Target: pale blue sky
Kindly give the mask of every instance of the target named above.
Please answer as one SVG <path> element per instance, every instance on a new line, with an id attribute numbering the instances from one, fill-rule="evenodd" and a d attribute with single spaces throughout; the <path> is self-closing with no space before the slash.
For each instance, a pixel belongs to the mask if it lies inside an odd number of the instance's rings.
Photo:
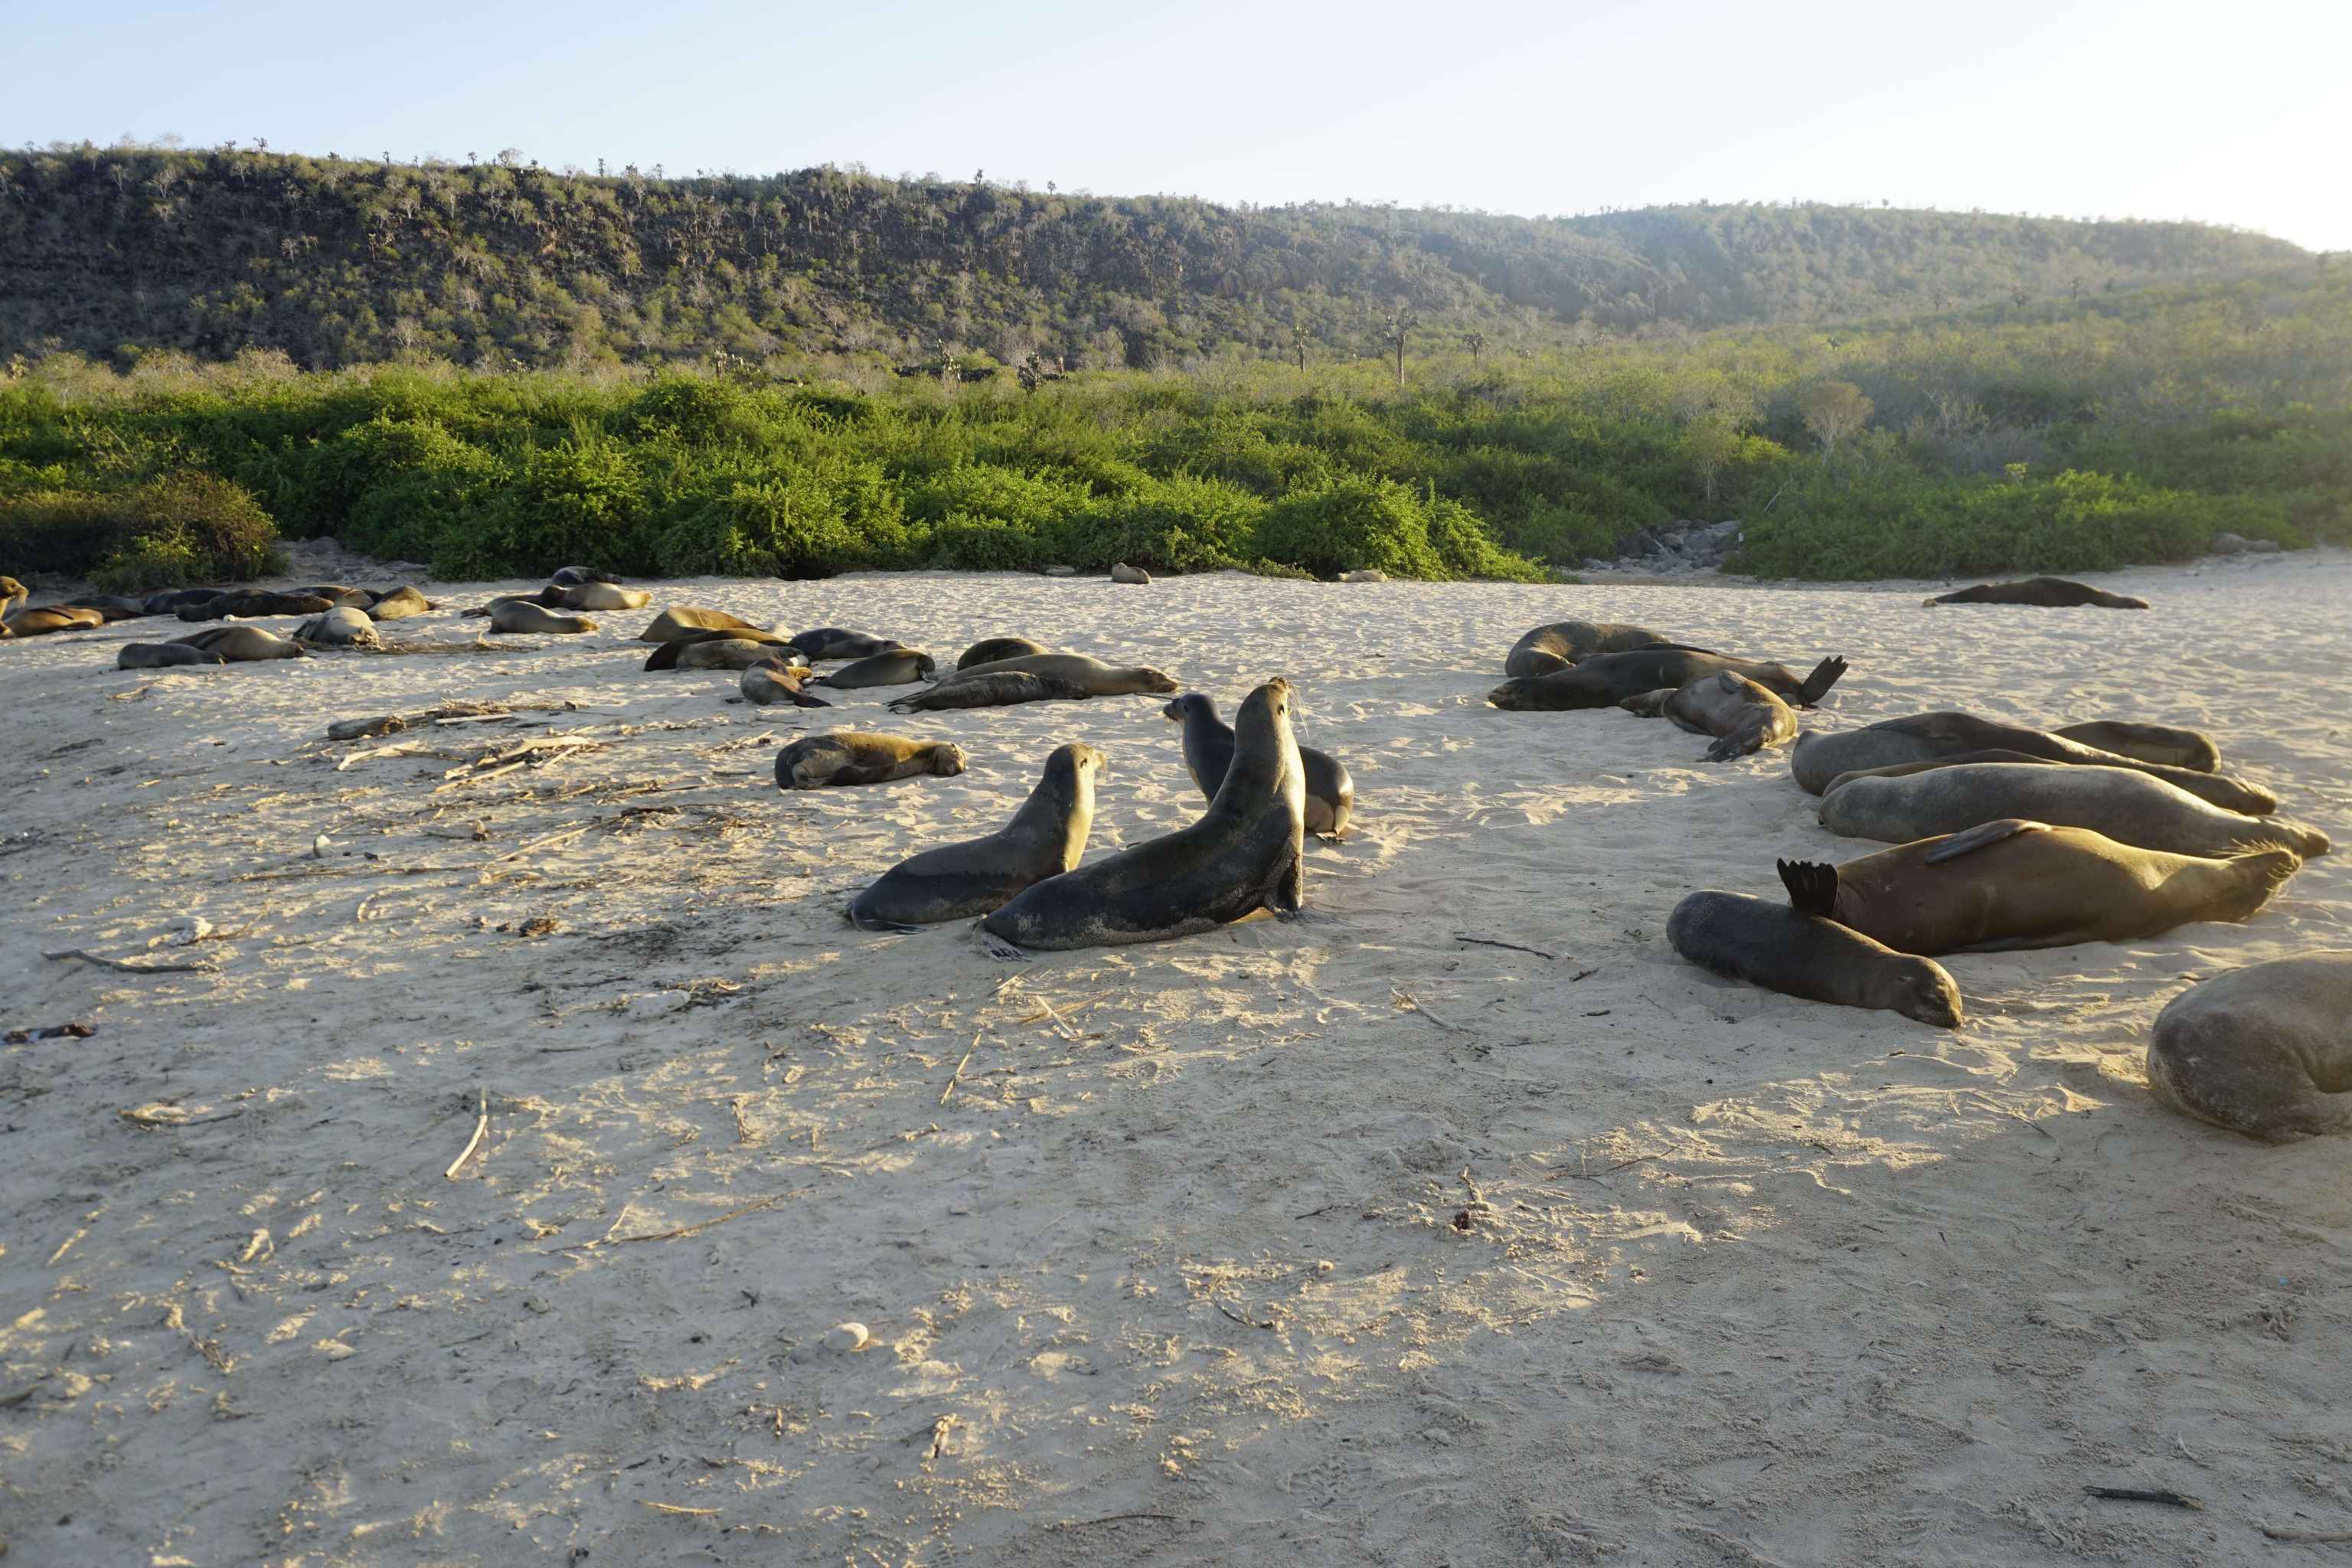
<path id="1" fill-rule="evenodd" d="M 2256 228 L 2318 248 L 2352 247 L 2352 0 L 1974 0 L 1967 5 L 1884 0 L 1354 4 L 887 1 L 761 5 L 749 0 L 522 5 L 184 4 L 18 0 L 0 38 L 0 142 L 180 137 L 194 144 L 267 137 L 274 148 L 407 158 L 517 149 L 544 163 L 772 172 L 826 162 L 1130 194 L 1163 192 L 1265 203 L 1350 197 L 1536 214 L 1704 198 L 1850 200 L 2078 216 L 2187 216 Z"/>

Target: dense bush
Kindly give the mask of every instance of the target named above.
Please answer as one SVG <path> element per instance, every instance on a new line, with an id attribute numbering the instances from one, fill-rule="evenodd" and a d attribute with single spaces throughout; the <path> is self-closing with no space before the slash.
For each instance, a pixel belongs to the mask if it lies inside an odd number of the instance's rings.
<path id="1" fill-rule="evenodd" d="M 182 472 L 115 491 L 37 489 L 0 498 L 0 574 L 21 576 L 40 573 L 91 577 L 110 591 L 247 579 L 282 563 L 276 528 L 249 494 L 235 484 L 201 472 Z"/>

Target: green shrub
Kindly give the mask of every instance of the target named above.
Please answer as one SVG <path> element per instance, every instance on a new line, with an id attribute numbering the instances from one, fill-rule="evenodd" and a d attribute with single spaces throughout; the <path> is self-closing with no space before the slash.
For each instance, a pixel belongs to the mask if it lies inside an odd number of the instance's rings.
<path id="1" fill-rule="evenodd" d="M 1415 492 L 1391 480 L 1350 478 L 1308 492 L 1287 496 L 1269 505 L 1258 522 L 1255 553 L 1268 560 L 1297 566 L 1328 579 L 1344 571 L 1374 567 L 1393 575 L 1437 580 L 1446 575 L 1444 565 L 1431 544 L 1424 509 Z"/>
<path id="2" fill-rule="evenodd" d="M 1053 563 L 1047 542 L 1019 526 L 998 518 L 955 513 L 937 522 L 930 531 L 935 564 L 945 569 L 974 571 L 1034 571 Z"/>
<path id="3" fill-rule="evenodd" d="M 1064 518 L 1055 535 L 1055 553 L 1060 562 L 1084 569 L 1104 569 L 1121 561 L 1154 573 L 1184 573 L 1234 567 L 1251 552 L 1264 502 L 1240 488 L 1215 480 L 1180 476 L 1165 479 L 1146 479 L 1133 492 L 1090 503 Z"/>
<path id="4" fill-rule="evenodd" d="M 584 431 L 552 446 L 525 452 L 510 475 L 489 498 L 470 527 L 440 532 L 431 560 L 436 574 L 455 578 L 535 575 L 571 563 L 590 563 L 625 574 L 650 574 L 658 570 L 659 549 L 650 529 L 646 479 L 627 449 L 613 439 Z"/>
<path id="5" fill-rule="evenodd" d="M 180 472 L 115 491 L 38 490 L 0 500 L 0 573 L 16 575 L 43 573 L 105 577 L 119 588 L 148 585 L 136 575 L 142 571 L 156 571 L 155 586 L 198 581 L 239 582 L 265 574 L 279 562 L 276 526 L 248 493 L 233 483 L 202 472 Z"/>

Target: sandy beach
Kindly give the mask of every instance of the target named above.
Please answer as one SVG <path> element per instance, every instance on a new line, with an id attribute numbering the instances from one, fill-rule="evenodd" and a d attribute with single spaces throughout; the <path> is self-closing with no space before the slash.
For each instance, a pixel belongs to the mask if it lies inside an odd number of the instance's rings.
<path id="1" fill-rule="evenodd" d="M 2352 552 L 2312 552 L 2098 576 L 2153 611 L 1921 606 L 1937 586 L 1337 584 L 1214 575 L 1150 584 L 950 574 L 667 583 L 590 637 L 493 638 L 455 610 L 530 584 L 424 584 L 444 611 L 384 629 L 427 652 L 117 673 L 115 647 L 192 629 L 155 620 L 0 646 L 0 1029 L 86 1023 L 94 1033 L 0 1046 L 0 1528 L 10 1564 L 817 1563 L 1945 1564 L 2333 1563 L 2352 1529 L 2352 1342 L 2331 1348 L 2352 1278 L 2352 1144 L 2264 1148 L 2158 1107 L 2142 1071 L 2149 1022 L 2194 977 L 2352 941 L 2347 855 L 2312 861 L 2258 918 L 2134 943 L 1948 959 L 1973 1016 L 1959 1032 L 1772 994 L 1696 970 L 1664 942 L 1668 910 L 1701 887 L 1779 895 L 1773 860 L 1867 853 L 1819 827 L 1780 752 L 1710 765 L 1704 739 L 1619 712 L 1504 714 L 1483 702 L 1522 631 L 1566 616 L 1641 622 L 1683 640 L 1796 665 L 1842 653 L 1853 669 L 1811 723 L 1834 729 L 1941 707 L 2042 725 L 2115 717 L 2196 726 L 2298 819 L 2352 833 Z M 1297 687 L 1300 740 L 1344 758 L 1360 790 L 1350 840 L 1307 847 L 1308 926 L 1259 918 L 1188 941 L 994 962 L 961 924 L 885 937 L 844 923 L 846 897 L 904 856 L 1000 826 L 1066 740 L 1108 754 L 1088 858 L 1190 823 L 1202 806 L 1158 698 L 890 718 L 885 690 L 841 693 L 835 711 L 749 708 L 728 673 L 644 673 L 636 630 L 668 604 L 898 636 L 940 658 L 999 634 L 1163 668 L 1225 710 L 1273 674 Z M 776 742 L 846 722 L 964 746 L 966 774 L 784 796 L 772 778 Z M 328 722 L 466 700 L 509 705 L 509 719 L 331 744 Z M 532 738 L 582 742 L 507 773 L 468 767 Z M 2088 1485 L 2179 1490 L 2204 1509 L 2087 1500 Z M 141 974 L 45 954 L 70 950 L 163 969 Z"/>

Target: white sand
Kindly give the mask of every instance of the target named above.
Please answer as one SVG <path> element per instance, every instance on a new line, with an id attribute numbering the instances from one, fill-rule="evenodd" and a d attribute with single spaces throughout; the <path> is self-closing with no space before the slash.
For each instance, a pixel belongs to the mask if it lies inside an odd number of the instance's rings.
<path id="1" fill-rule="evenodd" d="M 1702 739 L 1619 713 L 1501 714 L 1481 701 L 1522 630 L 1566 616 L 1623 620 L 1801 666 L 1834 652 L 1854 666 L 1819 722 L 1840 726 L 1946 705 L 2051 724 L 2108 715 L 2195 724 L 2305 820 L 2352 831 L 2352 557 L 2342 552 L 2120 574 L 2154 612 L 1920 607 L 1928 585 L 1798 592 L 1704 586 L 1330 586 L 1218 576 L 1151 584 L 948 575 L 659 585 L 666 603 L 900 635 L 942 657 L 998 633 L 1163 666 L 1225 707 L 1275 672 L 1301 687 L 1302 737 L 1347 759 L 1360 788 L 1354 842 L 1309 849 L 1308 900 L 1343 924 L 1246 923 L 1187 942 L 993 963 L 956 927 L 874 938 L 841 922 L 845 895 L 907 853 L 998 826 L 1063 739 L 1108 753 L 1091 853 L 1182 826 L 1200 807 L 1157 700 L 1117 699 L 888 721 L 872 692 L 830 714 L 730 706 L 732 674 L 640 674 L 642 612 L 602 614 L 605 633 L 458 657 L 338 657 L 192 672 L 114 673 L 113 646 L 187 629 L 152 621 L 0 647 L 5 1027 L 90 1021 L 96 1036 L 0 1047 L 0 1533 L 22 1563 L 2321 1563 L 2343 1548 L 2271 1542 L 2258 1529 L 2352 1530 L 2352 1342 L 2344 1335 L 2352 1143 L 2264 1149 L 2159 1110 L 2141 1076 L 2150 1019 L 2194 975 L 2352 940 L 2344 858 L 2315 861 L 2257 919 L 2143 942 L 1951 960 L 1976 1016 L 1958 1034 L 1724 983 L 1678 961 L 1662 937 L 1673 903 L 1702 886 L 1777 893 L 1774 857 L 1866 852 L 1818 828 L 1780 753 L 1708 766 Z M 552 729 L 603 743 L 549 767 L 433 793 L 462 758 L 513 738 L 499 725 L 338 771 L 325 722 L 460 699 L 579 702 Z M 772 784 L 772 741 L 843 720 L 964 743 L 967 775 L 784 797 Z M 68 946 L 219 971 L 123 975 L 38 954 Z M 2178 1488 L 2208 1510 L 2085 1500 L 2084 1484 Z M 465 642 L 482 623 L 439 614 L 394 634 Z M 482 1098 L 489 1131 L 459 1180 L 446 1180 Z M 871 1326 L 865 1354 L 823 1348 L 842 1320 Z M 162 1103 L 184 1125 L 135 1126 L 121 1111 Z"/>

